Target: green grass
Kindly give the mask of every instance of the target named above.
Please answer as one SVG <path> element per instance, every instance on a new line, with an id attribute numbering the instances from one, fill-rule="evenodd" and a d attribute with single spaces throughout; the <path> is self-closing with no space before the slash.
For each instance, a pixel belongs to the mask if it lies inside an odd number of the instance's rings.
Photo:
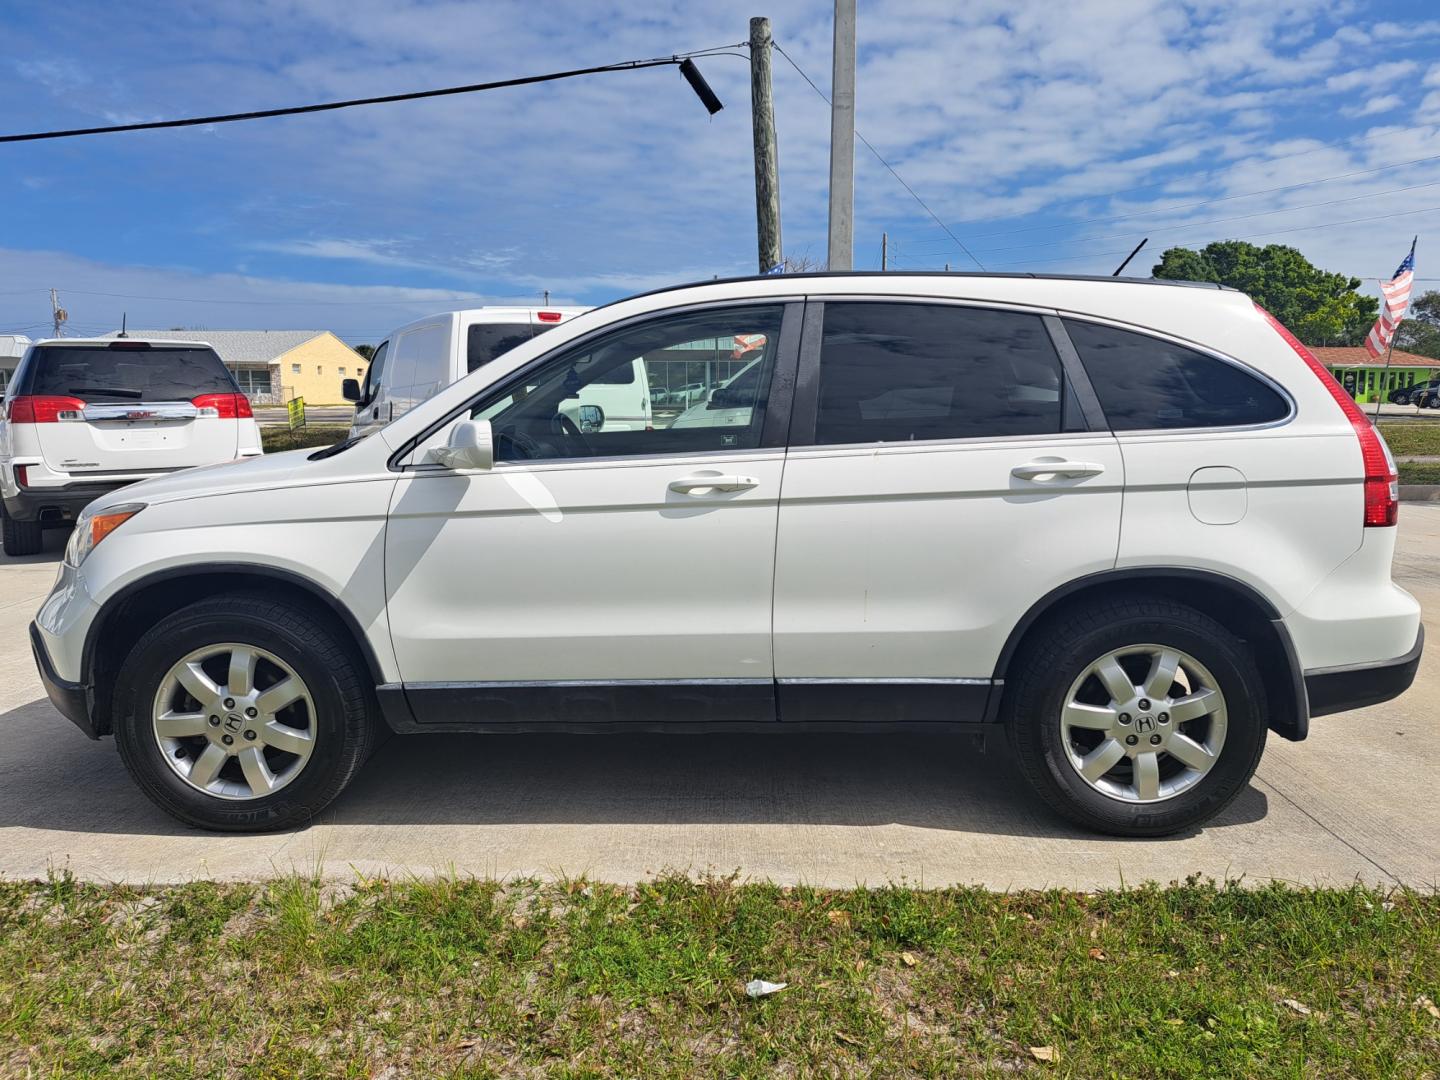
<path id="1" fill-rule="evenodd" d="M 1435 894 L 1190 883 L 1090 895 L 1059 891 L 999 895 L 978 889 L 833 891 L 667 878 L 631 888 L 581 883 L 379 880 L 339 886 L 292 878 L 259 885 L 201 883 L 153 889 L 87 886 L 60 875 L 45 883 L 0 883 L 0 1075 L 245 1076 L 952 1076 L 957 1074 L 1204 1077 L 1435 1076 L 1440 1054 L 1440 900 Z M 773 997 L 750 1001 L 742 987 L 756 976 L 791 985 Z"/>
<path id="2" fill-rule="evenodd" d="M 317 424 L 307 426 L 294 431 L 279 427 L 266 427 L 261 429 L 263 446 L 266 453 L 274 453 L 297 449 L 330 446 L 348 437 L 349 425 Z"/>
<path id="3" fill-rule="evenodd" d="M 1403 462 L 1398 465 L 1399 480 L 1401 484 L 1440 484 L 1440 462 L 1422 463 L 1407 463 Z"/>
<path id="4" fill-rule="evenodd" d="M 1378 426 L 1393 454 L 1397 456 L 1440 456 L 1440 421 L 1402 422 L 1383 422 Z"/>

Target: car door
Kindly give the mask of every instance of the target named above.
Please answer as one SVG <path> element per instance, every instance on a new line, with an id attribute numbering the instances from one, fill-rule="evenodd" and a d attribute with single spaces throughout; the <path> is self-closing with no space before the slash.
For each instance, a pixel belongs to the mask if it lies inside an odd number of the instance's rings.
<path id="1" fill-rule="evenodd" d="M 367 368 L 363 385 L 361 399 L 357 405 L 351 433 L 359 435 L 368 434 L 389 422 L 390 404 L 388 390 L 388 366 L 389 340 L 381 343 L 376 349 Z"/>
<path id="2" fill-rule="evenodd" d="M 1071 356 L 1062 360 L 1047 313 L 950 303 L 847 299 L 808 304 L 792 435 L 780 506 L 775 593 L 775 660 L 782 720 L 977 720 L 988 698 L 996 662 L 1008 635 L 1035 602 L 1060 584 L 1115 565 L 1124 477 L 1122 459 Z"/>
<path id="3" fill-rule="evenodd" d="M 418 723 L 766 720 L 774 718 L 771 610 L 776 525 L 800 319 L 799 305 L 768 302 L 702 308 L 643 318 L 566 346 L 482 392 L 462 414 L 491 421 L 498 459 L 492 469 L 453 471 L 423 462 L 423 448 L 407 463 L 395 492 L 386 544 L 387 588 L 393 641 L 411 708 Z M 678 346 L 728 348 L 735 334 L 767 334 L 769 375 L 755 397 L 749 424 L 584 432 L 563 410 L 591 383 L 649 353 Z M 440 424 L 429 441 L 443 443 L 448 424 Z"/>

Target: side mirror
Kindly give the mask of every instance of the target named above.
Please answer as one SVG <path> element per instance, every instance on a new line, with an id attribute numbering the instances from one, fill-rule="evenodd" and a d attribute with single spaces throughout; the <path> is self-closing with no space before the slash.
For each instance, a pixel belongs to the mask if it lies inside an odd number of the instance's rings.
<path id="1" fill-rule="evenodd" d="M 342 397 L 348 402 L 359 403 L 362 397 L 359 380 L 351 378 L 347 378 L 342 381 Z"/>
<path id="2" fill-rule="evenodd" d="M 469 420 L 458 423 L 453 427 L 446 447 L 432 449 L 427 456 L 428 460 L 451 469 L 467 469 L 490 470 L 494 464 L 494 441 L 491 423 L 487 420 Z"/>
<path id="3" fill-rule="evenodd" d="M 603 410 L 600 406 L 592 404 L 580 405 L 578 412 L 578 425 L 582 433 L 592 433 L 601 431 L 604 425 L 605 415 Z"/>

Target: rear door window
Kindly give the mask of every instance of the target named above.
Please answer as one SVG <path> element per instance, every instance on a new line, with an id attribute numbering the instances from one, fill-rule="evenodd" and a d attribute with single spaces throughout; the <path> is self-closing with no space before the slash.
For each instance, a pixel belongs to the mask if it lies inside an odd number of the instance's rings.
<path id="1" fill-rule="evenodd" d="M 467 371 L 472 372 L 535 336 L 552 328 L 556 324 L 504 323 L 474 324 L 469 327 L 467 341 Z"/>
<path id="2" fill-rule="evenodd" d="M 826 302 L 824 312 L 815 443 L 824 445 L 1052 434 L 1067 430 L 1067 414 L 1078 421 L 1078 411 L 1066 387 L 1060 360 L 1040 316 L 951 305 L 869 302 Z"/>
<path id="3" fill-rule="evenodd" d="M 91 403 L 188 401 L 205 394 L 239 392 L 234 379 L 212 348 L 145 346 L 128 344 L 115 346 L 36 346 L 27 366 L 25 394 L 40 396 L 69 396 Z"/>
<path id="4" fill-rule="evenodd" d="M 1260 379 L 1236 365 L 1171 342 L 1111 326 L 1069 319 L 1064 324 L 1079 354 L 1111 428 L 1116 431 L 1157 430 L 1260 425 L 1280 421 L 1289 415 L 1290 405 L 1280 393 Z"/>

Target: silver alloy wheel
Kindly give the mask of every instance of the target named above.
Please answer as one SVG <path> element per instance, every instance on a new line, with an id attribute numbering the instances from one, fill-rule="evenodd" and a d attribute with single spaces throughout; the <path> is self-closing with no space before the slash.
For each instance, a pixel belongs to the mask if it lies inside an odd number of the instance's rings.
<path id="1" fill-rule="evenodd" d="M 1088 785 L 1109 797 L 1132 803 L 1156 803 L 1175 797 L 1201 781 L 1220 757 L 1228 727 L 1225 701 L 1216 679 L 1199 661 L 1173 646 L 1139 644 L 1110 651 L 1089 665 L 1069 687 L 1060 718 L 1062 740 L 1069 763 Z"/>
<path id="2" fill-rule="evenodd" d="M 304 681 L 289 665 L 265 649 L 238 643 L 208 645 L 180 659 L 162 679 L 152 709 L 153 730 L 162 753 L 172 770 L 193 788 L 213 796 L 233 800 L 248 800 L 270 795 L 297 778 L 313 753 L 316 729 L 315 703 Z"/>

